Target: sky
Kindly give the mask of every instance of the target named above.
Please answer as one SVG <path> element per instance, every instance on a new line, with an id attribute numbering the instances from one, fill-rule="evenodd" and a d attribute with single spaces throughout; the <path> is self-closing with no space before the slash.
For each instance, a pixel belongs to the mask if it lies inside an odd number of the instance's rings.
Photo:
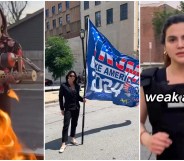
<path id="1" fill-rule="evenodd" d="M 42 8 L 44 8 L 45 2 L 43 1 L 28 1 L 27 7 L 26 8 L 23 14 L 23 16 L 27 16 L 25 15 L 33 13 L 36 11 Z"/>

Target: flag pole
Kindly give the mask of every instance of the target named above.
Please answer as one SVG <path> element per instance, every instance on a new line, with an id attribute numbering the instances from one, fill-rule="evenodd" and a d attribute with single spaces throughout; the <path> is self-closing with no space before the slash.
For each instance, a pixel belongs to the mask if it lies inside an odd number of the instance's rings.
<path id="1" fill-rule="evenodd" d="M 85 79 L 84 80 L 84 93 L 83 97 L 85 97 L 86 89 L 86 63 L 85 59 L 84 46 L 85 31 L 84 29 L 81 29 L 80 33 L 80 37 L 82 42 L 82 46 L 83 58 L 84 72 Z M 83 110 L 82 125 L 82 138 L 81 143 L 83 146 L 84 138 L 84 130 L 85 116 L 85 100 L 83 103 Z"/>

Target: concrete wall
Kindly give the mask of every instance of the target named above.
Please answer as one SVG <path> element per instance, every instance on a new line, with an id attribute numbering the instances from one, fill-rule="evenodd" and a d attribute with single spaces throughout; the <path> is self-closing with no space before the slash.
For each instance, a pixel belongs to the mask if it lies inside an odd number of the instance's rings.
<path id="1" fill-rule="evenodd" d="M 89 15 L 91 21 L 95 24 L 95 12 L 100 11 L 101 11 L 101 27 L 98 27 L 98 30 L 107 37 L 114 47 L 116 48 L 123 53 L 127 54 L 132 55 L 133 51 L 137 50 L 138 46 L 138 2 L 122 1 L 111 1 L 109 2 L 105 1 L 101 1 L 101 5 L 95 6 L 95 2 L 93 1 L 89 1 L 89 9 L 85 10 L 84 9 L 84 4 L 82 0 L 81 2 L 81 27 L 84 28 L 84 16 Z M 128 3 L 128 19 L 121 21 L 120 20 L 120 5 L 127 3 Z M 113 8 L 113 23 L 107 25 L 106 22 L 106 10 L 112 8 Z"/>
<path id="2" fill-rule="evenodd" d="M 8 31 L 10 36 L 16 40 L 20 43 L 24 51 L 25 50 L 43 50 L 44 44 L 44 40 L 43 42 L 44 37 L 44 33 L 43 18 L 43 12 L 42 12 L 37 15 L 21 23 L 19 24 L 21 25 L 17 25 L 14 27 L 9 29 Z"/>

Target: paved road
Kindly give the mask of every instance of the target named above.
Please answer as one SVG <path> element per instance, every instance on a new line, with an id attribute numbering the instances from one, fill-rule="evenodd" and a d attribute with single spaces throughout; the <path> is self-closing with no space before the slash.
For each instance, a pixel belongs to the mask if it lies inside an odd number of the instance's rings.
<path id="1" fill-rule="evenodd" d="M 63 154 L 58 153 L 61 143 L 61 137 L 63 122 L 63 118 L 61 115 L 58 103 L 50 104 L 46 104 L 45 111 L 45 143 L 45 158 L 47 159 L 78 160 L 112 160 L 116 159 L 121 160 L 138 160 L 139 158 L 139 108 L 131 108 L 118 106 L 114 105 L 110 102 L 102 101 L 94 101 L 88 100 L 86 104 L 85 130 L 84 145 L 73 146 L 69 143 L 67 148 Z M 80 115 L 76 135 L 79 142 L 81 141 L 81 131 L 82 115 Z M 82 114 L 82 108 L 81 111 Z"/>
<path id="2" fill-rule="evenodd" d="M 12 100 L 12 106 L 11 115 L 12 119 L 13 127 L 16 133 L 24 145 L 29 148 L 33 150 L 34 150 L 35 153 L 39 154 L 43 154 L 43 150 L 44 130 L 44 119 L 43 115 L 44 115 L 43 94 L 43 88 L 41 88 L 39 84 L 36 88 L 30 88 L 29 86 L 21 89 L 17 87 L 17 90 L 15 90 L 18 95 L 20 99 L 20 102 L 16 102 L 15 100 Z"/>

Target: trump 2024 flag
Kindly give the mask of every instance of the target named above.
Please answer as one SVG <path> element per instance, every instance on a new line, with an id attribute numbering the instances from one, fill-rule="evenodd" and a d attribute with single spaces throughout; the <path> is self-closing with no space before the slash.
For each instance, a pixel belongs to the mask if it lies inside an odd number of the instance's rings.
<path id="1" fill-rule="evenodd" d="M 86 98 L 96 100 L 101 100 L 112 101 L 114 104 L 126 106 L 133 107 L 137 105 L 139 100 L 139 61 L 131 57 L 121 53 L 113 47 L 106 37 L 99 32 L 89 19 L 88 24 L 88 35 L 87 58 L 87 81 Z"/>

